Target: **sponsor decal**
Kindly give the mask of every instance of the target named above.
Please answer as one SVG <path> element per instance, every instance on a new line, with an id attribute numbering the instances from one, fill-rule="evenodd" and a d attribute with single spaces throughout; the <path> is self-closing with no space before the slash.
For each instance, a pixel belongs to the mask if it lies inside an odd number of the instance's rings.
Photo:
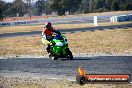
<path id="1" fill-rule="evenodd" d="M 40 20 L 30 20 L 32 21 L 29 20 L 25 21 L 21 21 L 9 22 L 0 22 L 0 26 L 6 27 L 4 26 L 9 26 L 22 25 L 29 24 L 40 23 Z"/>
<path id="2" fill-rule="evenodd" d="M 1 21 L 0 26 L 10 26 L 10 23 L 8 22 L 2 22 Z"/>
<path id="3" fill-rule="evenodd" d="M 127 74 L 87 74 L 85 70 L 83 69 L 85 68 L 79 67 L 78 70 L 76 78 L 77 83 L 81 85 L 87 83 L 95 83 L 106 82 L 104 83 L 108 82 L 109 84 L 109 82 L 114 83 L 129 83 L 131 80 L 131 75 Z"/>

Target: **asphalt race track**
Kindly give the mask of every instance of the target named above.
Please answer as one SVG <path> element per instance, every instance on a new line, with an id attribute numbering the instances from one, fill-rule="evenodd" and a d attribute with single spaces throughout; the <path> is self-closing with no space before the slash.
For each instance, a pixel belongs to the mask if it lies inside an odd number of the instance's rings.
<path id="1" fill-rule="evenodd" d="M 70 61 L 66 59 L 62 58 L 58 59 L 60 60 L 54 61 L 48 58 L 24 58 L 0 59 L 0 76 L 2 72 L 3 73 L 22 72 L 36 73 L 40 73 L 44 75 L 46 74 L 59 75 L 68 75 L 75 76 L 76 74 L 77 68 L 80 66 L 84 67 L 88 73 L 89 74 L 131 74 L 132 76 L 132 56 L 98 56 L 96 57 L 73 57 L 75 58 L 71 61 Z"/>

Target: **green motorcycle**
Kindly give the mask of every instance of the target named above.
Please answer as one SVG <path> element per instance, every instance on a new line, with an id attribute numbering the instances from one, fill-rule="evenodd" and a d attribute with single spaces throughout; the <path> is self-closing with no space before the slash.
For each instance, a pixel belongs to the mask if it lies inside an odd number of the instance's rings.
<path id="1" fill-rule="evenodd" d="M 66 59 L 72 60 L 73 58 L 73 57 L 72 53 L 68 47 L 68 43 L 66 37 L 63 35 L 54 35 L 52 40 L 50 41 L 52 44 L 50 47 L 50 53 L 49 57 L 53 60 L 57 60 L 59 58 L 68 58 Z"/>

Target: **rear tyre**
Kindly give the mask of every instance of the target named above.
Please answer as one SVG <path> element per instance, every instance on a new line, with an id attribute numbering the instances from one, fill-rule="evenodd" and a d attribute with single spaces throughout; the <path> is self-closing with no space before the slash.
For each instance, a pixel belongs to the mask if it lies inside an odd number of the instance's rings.
<path id="1" fill-rule="evenodd" d="M 58 57 L 54 55 L 51 53 L 50 52 L 49 57 L 53 60 L 57 60 L 58 58 Z"/>
<path id="2" fill-rule="evenodd" d="M 58 58 L 54 56 L 50 58 L 53 60 L 57 60 Z"/>
<path id="3" fill-rule="evenodd" d="M 73 56 L 72 53 L 68 47 L 67 52 L 67 57 L 69 60 L 73 60 Z"/>

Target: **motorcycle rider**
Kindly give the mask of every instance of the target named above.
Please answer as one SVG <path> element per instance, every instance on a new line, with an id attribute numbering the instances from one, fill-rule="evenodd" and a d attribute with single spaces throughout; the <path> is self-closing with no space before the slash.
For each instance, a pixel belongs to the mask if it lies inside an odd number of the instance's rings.
<path id="1" fill-rule="evenodd" d="M 59 35 L 61 35 L 61 33 L 57 30 L 53 28 L 51 22 L 47 22 L 44 27 L 42 31 L 42 37 L 43 35 L 42 42 L 46 45 L 48 45 L 46 49 L 49 54 L 50 52 L 50 39 L 51 41 L 53 37 L 52 36 L 53 33 L 55 33 Z"/>

